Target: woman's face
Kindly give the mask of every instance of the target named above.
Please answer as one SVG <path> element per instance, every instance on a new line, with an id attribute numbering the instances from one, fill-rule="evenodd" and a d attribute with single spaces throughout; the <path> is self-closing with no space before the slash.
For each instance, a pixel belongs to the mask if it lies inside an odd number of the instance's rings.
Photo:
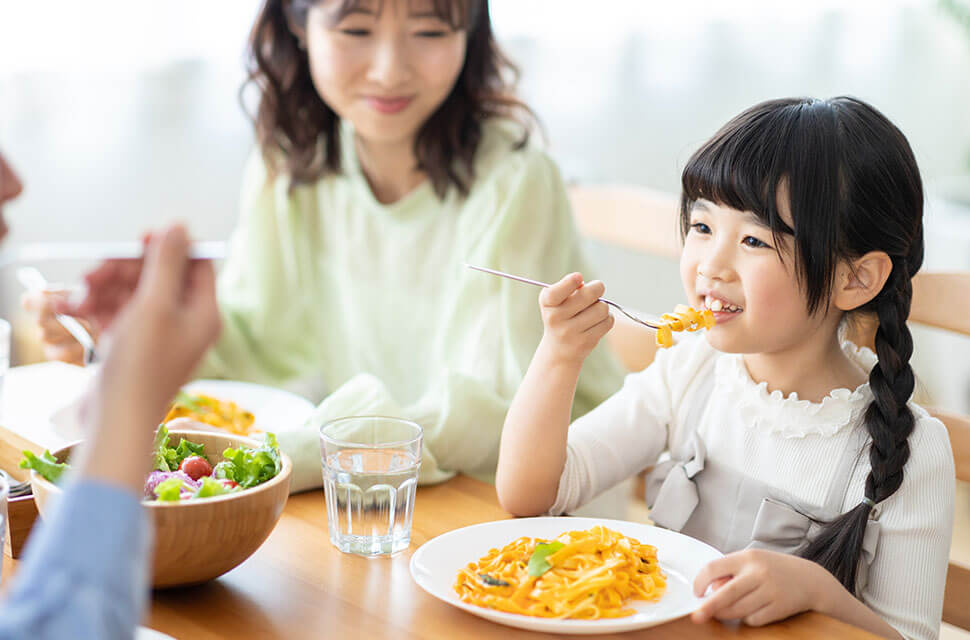
<path id="1" fill-rule="evenodd" d="M 364 0 L 344 16 L 340 17 L 341 1 L 323 0 L 312 7 L 308 15 L 305 38 L 312 79 L 318 94 L 339 116 L 351 121 L 358 136 L 370 143 L 412 143 L 419 129 L 449 95 L 462 68 L 466 49 L 466 31 L 453 29 L 434 14 L 431 0 Z"/>
<path id="2" fill-rule="evenodd" d="M 8 229 L 3 213 L 3 208 L 6 203 L 16 198 L 23 191 L 23 186 L 17 175 L 0 152 L 0 241 L 7 235 Z"/>

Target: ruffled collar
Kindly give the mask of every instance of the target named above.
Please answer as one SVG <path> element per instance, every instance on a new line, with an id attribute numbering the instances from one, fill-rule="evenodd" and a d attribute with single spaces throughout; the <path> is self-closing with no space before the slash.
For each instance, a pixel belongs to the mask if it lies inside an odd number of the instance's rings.
<path id="1" fill-rule="evenodd" d="M 811 435 L 832 436 L 847 425 L 856 423 L 861 417 L 872 398 L 868 382 L 853 390 L 842 388 L 835 389 L 819 403 L 799 399 L 797 393 L 792 393 L 785 397 L 779 389 L 768 393 L 766 382 L 755 383 L 750 376 L 740 354 L 725 354 L 716 362 L 717 385 L 736 399 L 736 405 L 743 423 L 747 426 L 769 434 L 776 434 L 790 438 L 798 438 Z M 841 346 L 848 357 L 867 372 L 877 363 L 877 356 L 870 349 L 845 341 Z"/>

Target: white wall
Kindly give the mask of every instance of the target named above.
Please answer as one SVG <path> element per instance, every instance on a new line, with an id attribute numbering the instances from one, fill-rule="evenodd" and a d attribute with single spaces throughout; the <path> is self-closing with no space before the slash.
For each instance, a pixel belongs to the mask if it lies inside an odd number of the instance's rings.
<path id="1" fill-rule="evenodd" d="M 631 182 L 676 191 L 681 163 L 698 144 L 738 110 L 771 96 L 853 94 L 875 103 L 908 134 L 933 197 L 927 216 L 929 264 L 936 267 L 970 269 L 970 214 L 939 199 L 951 176 L 970 173 L 970 34 L 941 12 L 935 0 L 816 0 L 807 4 L 766 0 L 685 0 L 678 3 L 638 0 L 492 0 L 492 13 L 500 39 L 523 69 L 522 91 L 546 125 L 551 149 L 570 180 Z M 235 219 L 239 173 L 253 137 L 236 99 L 242 75 L 242 49 L 257 0 L 107 0 L 35 2 L 0 0 L 0 145 L 15 162 L 29 185 L 26 194 L 7 210 L 14 232 L 9 245 L 40 240 L 131 239 L 148 227 L 176 218 L 188 221 L 199 237 L 226 238 Z M 674 265 L 592 248 L 615 297 L 646 309 L 664 309 L 681 297 Z M 921 336 L 919 374 L 948 405 L 970 408 L 969 342 Z M 8 274 L 0 274 L 0 313 L 9 314 L 17 292 Z M 53 277 L 72 279 L 81 264 L 44 266 Z"/>

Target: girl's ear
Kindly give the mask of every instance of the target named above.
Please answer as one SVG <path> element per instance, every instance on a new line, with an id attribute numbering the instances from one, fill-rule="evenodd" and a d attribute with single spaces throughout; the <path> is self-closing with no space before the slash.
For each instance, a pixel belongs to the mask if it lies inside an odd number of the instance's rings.
<path id="1" fill-rule="evenodd" d="M 892 270 L 892 259 L 883 251 L 873 251 L 853 260 L 841 263 L 839 267 L 833 293 L 834 293 L 833 303 L 839 310 L 848 311 L 861 307 L 873 299 L 882 289 Z"/>

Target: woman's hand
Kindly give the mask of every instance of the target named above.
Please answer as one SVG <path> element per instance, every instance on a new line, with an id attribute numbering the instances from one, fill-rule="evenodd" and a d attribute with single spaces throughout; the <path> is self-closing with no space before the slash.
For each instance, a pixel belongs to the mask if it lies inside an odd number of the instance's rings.
<path id="1" fill-rule="evenodd" d="M 149 450 L 154 428 L 163 417 L 169 403 L 179 388 L 188 378 L 219 333 L 220 320 L 215 293 L 215 277 L 211 262 L 188 259 L 189 239 L 184 229 L 177 225 L 152 239 L 135 288 L 116 300 L 113 313 L 108 313 L 109 304 L 102 309 L 101 317 L 110 328 L 105 336 L 107 355 L 85 409 L 85 419 L 91 435 L 80 470 L 82 474 L 139 491 L 148 469 L 149 456 L 130 453 Z"/>
<path id="2" fill-rule="evenodd" d="M 832 575 L 816 563 L 796 556 L 764 550 L 746 550 L 727 555 L 710 563 L 700 571 L 694 583 L 694 594 L 702 596 L 711 585 L 713 592 L 692 615 L 693 622 L 702 623 L 713 617 L 720 620 L 740 619 L 751 626 L 759 626 L 783 619 L 801 612 L 818 608 L 818 592 L 815 585 L 826 582 Z"/>
<path id="3" fill-rule="evenodd" d="M 60 361 L 81 366 L 85 365 L 83 347 L 61 324 L 55 317 L 55 313 L 66 305 L 68 294 L 66 290 L 29 291 L 22 299 L 22 307 L 35 315 L 40 339 L 45 359 L 52 361 Z M 99 327 L 81 316 L 77 318 L 97 342 L 100 332 Z"/>
<path id="4" fill-rule="evenodd" d="M 134 294 L 139 283 L 145 263 L 145 259 L 116 259 L 105 261 L 94 270 L 85 275 L 86 294 L 83 300 L 76 305 L 71 305 L 66 297 L 57 298 L 52 301 L 53 311 L 64 313 L 77 317 L 89 318 L 104 328 L 110 327 L 120 311 L 128 302 Z M 152 236 L 147 236 L 146 241 L 146 250 Z"/>
<path id="5" fill-rule="evenodd" d="M 605 286 L 600 280 L 584 284 L 581 274 L 573 273 L 541 291 L 539 301 L 544 327 L 544 334 L 539 348 L 556 359 L 574 364 L 581 364 L 606 333 L 612 328 L 614 320 L 606 304 L 598 301 L 605 291 Z"/>

